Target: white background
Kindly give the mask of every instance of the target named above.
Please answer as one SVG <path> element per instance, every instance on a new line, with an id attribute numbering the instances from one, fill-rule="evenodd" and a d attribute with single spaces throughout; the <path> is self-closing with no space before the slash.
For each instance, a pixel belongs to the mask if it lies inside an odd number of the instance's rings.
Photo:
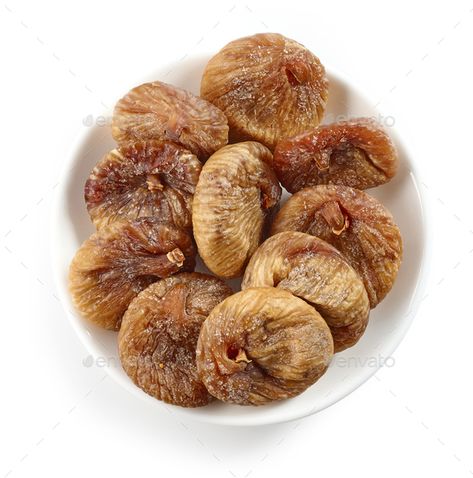
<path id="1" fill-rule="evenodd" d="M 192 476 L 223 477 L 332 476 L 397 477 L 401 475 L 473 477 L 472 355 L 473 313 L 471 309 L 473 248 L 472 176 L 473 3 L 465 1 L 433 2 L 280 2 L 203 2 L 110 2 L 109 6 L 92 0 L 78 2 L 0 0 L 0 99 L 1 223 L 0 230 L 1 297 L 0 476 Z M 216 50 L 233 38 L 261 31 L 278 31 L 309 46 L 329 68 L 349 75 L 385 114 L 394 116 L 398 130 L 411 146 L 429 204 L 432 252 L 428 291 L 410 331 L 394 355 L 395 366 L 385 367 L 346 399 L 315 416 L 296 422 L 253 429 L 234 429 L 181 421 L 131 396 L 107 378 L 104 364 L 90 364 L 88 353 L 75 336 L 55 296 L 50 272 L 49 237 L 50 205 L 68 147 L 84 126 L 82 119 L 102 114 L 137 80 L 159 66 L 202 51 Z"/>

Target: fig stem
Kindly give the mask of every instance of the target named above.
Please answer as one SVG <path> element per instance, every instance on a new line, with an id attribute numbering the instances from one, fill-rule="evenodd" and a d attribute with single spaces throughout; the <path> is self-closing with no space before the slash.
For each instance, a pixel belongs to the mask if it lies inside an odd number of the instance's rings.
<path id="1" fill-rule="evenodd" d="M 286 66 L 285 71 L 289 84 L 292 86 L 296 86 L 301 84 L 301 83 L 293 71 L 287 67 Z"/>
<path id="2" fill-rule="evenodd" d="M 179 267 L 182 267 L 185 257 L 183 253 L 179 248 L 176 248 L 169 252 L 168 252 L 166 256 L 168 260 Z"/>
<path id="3" fill-rule="evenodd" d="M 314 158 L 314 160 L 318 169 L 321 171 L 325 171 L 329 169 L 330 165 L 330 161 L 331 151 L 325 150 L 324 150 L 317 154 Z"/>
<path id="4" fill-rule="evenodd" d="M 184 128 L 182 124 L 181 125 L 182 120 L 177 113 L 172 113 L 167 122 L 165 130 L 165 134 L 172 140 L 178 142 Z"/>
<path id="5" fill-rule="evenodd" d="M 151 257 L 137 257 L 132 268 L 133 273 L 135 276 L 144 275 L 153 275 L 157 277 L 164 278 L 179 271 L 185 261 L 185 257 L 183 253 L 179 248 L 176 248 L 166 254 L 161 254 Z"/>
<path id="6" fill-rule="evenodd" d="M 336 235 L 338 236 L 342 234 L 349 226 L 349 221 L 348 217 L 345 216 L 345 218 L 344 225 L 339 229 L 332 228 L 332 232 Z"/>
<path id="7" fill-rule="evenodd" d="M 349 226 L 349 220 L 348 216 L 343 213 L 338 202 L 334 201 L 329 202 L 325 203 L 321 210 L 321 213 L 327 223 L 331 228 L 333 233 L 338 236 L 342 234 Z"/>
<path id="8" fill-rule="evenodd" d="M 235 362 L 238 363 L 242 362 L 249 363 L 253 360 L 248 359 L 248 358 L 244 349 L 239 349 L 237 356 L 235 358 Z"/>
<path id="9" fill-rule="evenodd" d="M 158 175 L 156 174 L 149 174 L 148 173 L 146 182 L 148 190 L 152 192 L 157 190 L 161 190 L 160 191 L 164 189 L 164 186 L 161 181 Z"/>

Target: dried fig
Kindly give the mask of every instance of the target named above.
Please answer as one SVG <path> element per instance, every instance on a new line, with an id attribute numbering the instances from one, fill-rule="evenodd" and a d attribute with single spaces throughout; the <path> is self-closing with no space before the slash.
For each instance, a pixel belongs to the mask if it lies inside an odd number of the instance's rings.
<path id="1" fill-rule="evenodd" d="M 300 133 L 319 124 L 324 112 L 328 94 L 328 83 L 323 66 L 317 57 L 300 44 L 279 34 L 271 33 L 263 33 L 235 40 L 229 43 L 209 61 L 204 71 L 201 84 L 201 96 L 219 107 L 227 116 L 230 128 L 230 138 L 232 142 L 247 140 L 257 140 L 272 150 L 280 138 Z"/>
<path id="2" fill-rule="evenodd" d="M 242 405 L 260 405 L 273 401 L 293 397 L 301 393 L 318 380 L 326 370 L 333 355 L 333 344 L 330 331 L 325 322 L 314 308 L 290 293 L 281 289 L 265 287 L 261 288 L 250 288 L 229 297 L 214 308 L 202 326 L 197 347 L 197 365 L 199 376 L 211 394 L 221 400 Z"/>
<path id="3" fill-rule="evenodd" d="M 335 353 L 355 344 L 362 335 L 368 322 L 370 306 L 367 294 L 361 278 L 340 253 L 333 247 L 319 238 L 300 232 L 286 231 L 277 234 L 269 238 L 259 247 L 250 260 L 246 269 L 242 285 L 243 290 L 250 287 L 276 287 L 287 290 L 316 308 L 327 323 L 333 335 Z"/>
<path id="4" fill-rule="evenodd" d="M 192 239 L 189 233 L 172 225 L 160 222 L 157 218 L 141 218 L 135 221 L 116 221 L 94 233 L 82 245 L 71 262 L 69 274 L 69 286 L 74 305 L 86 319 L 104 328 L 118 330 L 124 313 L 132 299 L 140 292 L 159 278 L 164 278 L 179 271 L 189 271 L 195 268 L 195 252 Z"/>
<path id="5" fill-rule="evenodd" d="M 124 315 L 118 338 L 120 360 L 125 371 L 135 384 L 151 396 L 169 403 L 186 407 L 194 407 L 206 405 L 213 399 L 198 377 L 195 358 L 197 342 L 202 324 L 212 309 L 225 298 L 232 294 L 232 290 L 220 280 L 212 276 L 196 273 L 180 273 L 152 284 L 140 293 L 131 303 Z"/>
<path id="6" fill-rule="evenodd" d="M 170 142 L 149 141 L 124 145 L 106 154 L 93 170 L 85 185 L 85 199 L 90 216 L 97 228 L 119 219 L 134 219 L 153 216 L 182 228 L 192 228 L 191 211 L 192 199 L 201 169 L 201 164 L 196 156 L 180 146 Z"/>
<path id="7" fill-rule="evenodd" d="M 169 140 L 182 145 L 203 160 L 228 142 L 228 126 L 226 117 L 217 107 L 185 90 L 158 81 L 146 83 L 134 88 L 121 99 L 115 106 L 112 122 L 112 136 L 120 143 L 133 142 L 147 140 Z"/>
<path id="8" fill-rule="evenodd" d="M 370 300 L 372 309 L 383 299 L 393 286 L 402 258 L 402 241 L 400 232 L 389 211 L 376 199 L 361 191 L 346 186 L 322 185 L 304 189 L 293 195 L 279 211 L 272 226 L 271 234 L 292 230 L 305 232 L 325 240 L 341 252 L 362 278 Z"/>
<path id="9" fill-rule="evenodd" d="M 395 175 L 398 165 L 398 158 L 396 150 L 391 140 L 387 134 L 377 122 L 369 118 L 360 118 L 326 125 L 322 125 L 294 137 L 283 139 L 278 143 L 274 153 L 274 167 L 280 181 L 289 192 L 293 193 L 305 187 L 323 184 L 339 184 L 361 189 L 371 188 L 387 182 Z"/>
<path id="10" fill-rule="evenodd" d="M 281 189 L 274 173 L 267 163 L 272 161 L 272 155 L 266 147 L 256 142 L 244 142 L 225 147 L 214 153 L 204 165 L 197 185 L 193 203 L 193 221 L 194 233 L 200 256 L 211 271 L 219 276 L 229 278 L 241 275 L 248 260 L 261 242 L 264 227 L 268 216 L 277 205 L 281 194 Z"/>

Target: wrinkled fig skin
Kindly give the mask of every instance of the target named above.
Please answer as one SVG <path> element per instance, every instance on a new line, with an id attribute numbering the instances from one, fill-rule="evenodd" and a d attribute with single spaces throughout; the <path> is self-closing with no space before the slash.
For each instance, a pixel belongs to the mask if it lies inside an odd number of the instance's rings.
<path id="1" fill-rule="evenodd" d="M 238 277 L 242 274 L 248 260 L 261 242 L 264 229 L 268 218 L 277 206 L 281 195 L 281 189 L 274 173 L 268 164 L 273 159 L 270 151 L 264 146 L 255 142 L 245 142 L 224 147 L 210 157 L 203 167 L 196 189 L 193 204 L 193 222 L 194 234 L 200 255 L 208 268 L 218 276 L 226 278 Z"/>
<path id="2" fill-rule="evenodd" d="M 215 307 L 206 320 L 201 330 L 197 347 L 197 366 L 199 375 L 209 392 L 218 399 L 228 402 L 243 405 L 262 405 L 272 401 L 290 398 L 300 394 L 319 379 L 325 372 L 333 355 L 333 343 L 330 331 L 325 322 L 314 308 L 288 292 L 278 288 L 250 288 L 231 296 Z"/>
<path id="3" fill-rule="evenodd" d="M 398 165 L 398 157 L 395 147 L 387 134 L 376 121 L 368 118 L 360 118 L 332 124 L 323 125 L 294 137 L 280 140 L 274 152 L 274 167 L 280 181 L 289 192 L 294 193 L 306 187 L 322 184 L 339 184 L 361 189 L 371 188 L 387 182 L 395 175 Z"/>
<path id="4" fill-rule="evenodd" d="M 242 285 L 243 290 L 250 287 L 276 287 L 287 290 L 315 307 L 327 323 L 333 335 L 335 353 L 355 344 L 361 337 L 368 322 L 370 306 L 367 294 L 361 278 L 336 249 L 320 239 L 307 234 L 293 231 L 279 233 L 267 239 L 257 250 L 252 257 L 246 269 Z"/>
<path id="5" fill-rule="evenodd" d="M 271 234 L 291 230 L 303 232 L 319 237 L 332 245 L 341 252 L 363 279 L 372 309 L 380 302 L 392 288 L 402 259 L 402 241 L 399 229 L 395 223 L 391 214 L 378 200 L 361 191 L 343 186 L 323 185 L 304 189 L 292 196 L 281 209 L 273 222 Z"/>
<path id="6" fill-rule="evenodd" d="M 191 213 L 192 199 L 201 169 L 201 164 L 195 155 L 182 147 L 170 142 L 149 141 L 125 145 L 111 151 L 96 165 L 85 185 L 84 194 L 88 210 L 92 220 L 98 229 L 118 219 L 136 219 L 140 217 L 157 217 L 163 221 L 170 222 L 181 228 L 192 228 Z"/>
<path id="7" fill-rule="evenodd" d="M 160 222 L 154 218 L 142 218 L 135 221 L 117 221 L 93 234 L 82 245 L 71 262 L 69 274 L 69 287 L 74 305 L 84 318 L 101 327 L 114 330 L 119 330 L 122 317 L 132 299 L 140 292 L 157 279 L 167 277 L 179 271 L 192 271 L 195 266 L 195 251 L 192 239 L 189 233 L 174 226 Z"/>
<path id="8" fill-rule="evenodd" d="M 323 66 L 317 57 L 300 44 L 279 34 L 265 33 L 242 38 L 229 43 L 209 61 L 204 71 L 201 84 L 201 96 L 219 107 L 227 116 L 230 128 L 230 142 L 253 140 L 261 142 L 272 150 L 280 138 L 295 135 L 318 125 L 324 112 L 328 94 L 328 83 Z"/>
<path id="9" fill-rule="evenodd" d="M 169 140 L 180 144 L 203 160 L 207 159 L 210 155 L 228 142 L 228 129 L 227 118 L 217 107 L 185 90 L 159 81 L 147 83 L 134 88 L 117 103 L 114 110 L 112 122 L 112 134 L 117 143 L 124 143 L 148 140 Z"/>
<path id="10" fill-rule="evenodd" d="M 232 293 L 231 289 L 219 279 L 201 273 L 181 273 L 154 283 L 139 294 L 132 302 L 124 315 L 118 338 L 120 360 L 125 371 L 134 383 L 151 396 L 168 403 L 185 407 L 195 407 L 207 405 L 213 398 L 198 377 L 195 356 L 197 342 L 202 324 L 212 309 Z"/>

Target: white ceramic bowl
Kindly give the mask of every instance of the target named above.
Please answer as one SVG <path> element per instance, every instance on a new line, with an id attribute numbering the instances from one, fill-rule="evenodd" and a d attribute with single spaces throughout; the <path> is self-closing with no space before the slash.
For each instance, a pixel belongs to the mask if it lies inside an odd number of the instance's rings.
<path id="1" fill-rule="evenodd" d="M 401 230 L 404 244 L 404 258 L 395 286 L 389 295 L 371 314 L 370 322 L 365 334 L 356 346 L 336 355 L 326 374 L 315 384 L 298 397 L 275 404 L 259 407 L 244 407 L 219 403 L 196 409 L 186 409 L 164 404 L 147 395 L 134 385 L 119 365 L 117 350 L 117 333 L 100 329 L 85 321 L 74 311 L 68 292 L 67 276 L 69 263 L 78 247 L 93 231 L 83 199 L 83 186 L 93 166 L 114 145 L 109 126 L 103 126 L 103 119 L 92 120 L 93 125 L 86 125 L 66 158 L 63 172 L 57 191 L 52 220 L 52 261 L 59 298 L 74 329 L 98 365 L 104 366 L 110 376 L 125 389 L 160 408 L 167 407 L 173 412 L 183 414 L 187 417 L 211 423 L 244 426 L 270 424 L 296 419 L 318 412 L 348 395 L 375 373 L 380 366 L 394 366 L 394 361 L 391 355 L 404 336 L 415 314 L 422 295 L 426 273 L 424 265 L 426 261 L 426 223 L 423 200 L 417 186 L 418 180 L 411 158 L 391 126 L 393 119 L 388 116 L 384 121 L 398 148 L 401 163 L 398 174 L 390 183 L 368 191 L 389 208 Z M 369 101 L 346 80 L 339 75 L 329 74 L 330 83 L 329 100 L 325 121 L 329 122 L 341 116 L 378 116 L 379 112 L 374 109 Z M 198 94 L 201 74 L 210 55 L 206 57 L 191 58 L 173 68 L 168 65 L 136 84 L 157 79 L 188 89 Z M 135 85 L 124 85 L 124 92 Z M 197 270 L 205 271 L 201 264 Z M 108 111 L 103 117 L 110 117 Z"/>

